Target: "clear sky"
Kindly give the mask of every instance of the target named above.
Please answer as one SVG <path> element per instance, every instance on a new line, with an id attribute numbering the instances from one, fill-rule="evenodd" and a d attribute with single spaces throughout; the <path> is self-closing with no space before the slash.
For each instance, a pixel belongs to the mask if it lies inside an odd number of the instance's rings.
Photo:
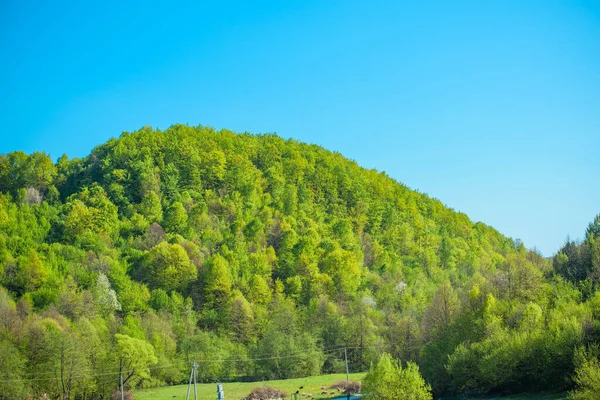
<path id="1" fill-rule="evenodd" d="M 16 150 L 49 152 L 54 159 L 65 153 L 71 157 L 85 156 L 97 143 L 147 125 L 164 129 L 174 123 L 200 124 L 256 133 L 275 132 L 281 136 L 318 144 L 341 153 L 367 167 L 386 171 L 392 177 L 502 231 L 549 256 L 559 248 L 568 235 L 578 239 L 600 208 L 600 1 L 544 0 L 460 1 L 298 1 L 130 2 L 70 2 L 1 0 L 0 5 L 0 153 Z"/>

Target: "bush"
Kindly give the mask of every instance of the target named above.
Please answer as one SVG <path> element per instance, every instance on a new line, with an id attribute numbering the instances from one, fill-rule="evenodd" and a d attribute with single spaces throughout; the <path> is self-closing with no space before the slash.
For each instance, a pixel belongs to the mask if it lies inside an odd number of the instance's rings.
<path id="1" fill-rule="evenodd" d="M 276 400 L 285 398 L 288 395 L 276 388 L 268 387 L 262 387 L 260 388 L 256 388 L 246 397 L 241 400 Z"/>
<path id="2" fill-rule="evenodd" d="M 126 391 L 123 393 L 124 397 L 123 395 L 124 400 L 134 400 L 134 397 L 133 392 Z M 122 399 L 120 390 L 113 392 L 111 396 L 111 400 L 120 400 Z"/>
<path id="3" fill-rule="evenodd" d="M 361 383 L 359 382 L 351 382 L 341 381 L 334 384 L 329 387 L 331 389 L 337 389 L 344 394 L 354 394 L 359 392 L 361 387 Z"/>
<path id="4" fill-rule="evenodd" d="M 577 385 L 577 389 L 569 394 L 569 398 L 572 400 L 595 400 L 600 398 L 600 362 L 596 359 L 585 360 L 580 367 L 576 369 L 574 380 Z"/>
<path id="5" fill-rule="evenodd" d="M 387 400 L 391 399 L 400 400 L 408 399 L 413 400 L 432 400 L 431 387 L 424 380 L 421 376 L 417 365 L 409 361 L 405 368 L 388 354 L 384 353 L 380 358 L 376 366 L 372 365 L 363 382 L 363 392 L 366 399 L 373 400 Z"/>

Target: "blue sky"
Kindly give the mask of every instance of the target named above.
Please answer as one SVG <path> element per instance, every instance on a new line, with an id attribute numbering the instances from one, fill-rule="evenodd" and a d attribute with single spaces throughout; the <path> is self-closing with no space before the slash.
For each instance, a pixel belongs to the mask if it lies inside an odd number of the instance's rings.
<path id="1" fill-rule="evenodd" d="M 550 256 L 568 237 L 581 238 L 586 226 L 600 210 L 600 2 L 535 0 L 477 1 L 298 1 L 130 2 L 41 2 L 6 0 L 0 3 L 0 105 L 1 153 L 16 150 L 49 152 L 54 159 L 65 153 L 74 158 L 86 155 L 97 143 L 147 125 L 164 129 L 174 123 L 200 124 L 256 133 L 273 132 L 338 151 L 365 167 L 387 171 L 390 176 L 518 239 Z"/>

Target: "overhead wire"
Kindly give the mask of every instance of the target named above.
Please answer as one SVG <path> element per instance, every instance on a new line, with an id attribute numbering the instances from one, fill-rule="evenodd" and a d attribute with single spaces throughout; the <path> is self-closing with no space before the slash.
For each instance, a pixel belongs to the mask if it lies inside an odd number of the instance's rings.
<path id="1" fill-rule="evenodd" d="M 300 358 L 306 356 L 306 352 L 299 352 L 290 354 L 278 356 L 231 359 L 205 359 L 193 360 L 196 364 L 205 363 L 230 362 L 241 362 L 262 361 L 280 359 Z M 82 371 L 88 371 L 94 373 L 79 375 L 70 375 L 67 379 L 76 379 L 106 376 L 133 373 L 137 371 L 136 369 L 124 370 L 111 370 L 111 372 L 101 372 L 109 369 L 97 369 L 89 368 Z M 0 379 L 0 382 L 18 382 L 41 381 L 49 381 L 60 380 L 59 373 L 55 372 L 41 372 L 37 373 L 33 372 L 17 375 L 33 375 L 37 376 L 42 375 L 55 375 L 50 378 L 29 378 L 7 379 Z M 170 364 L 156 365 L 143 368 L 143 370 L 154 370 L 175 367 L 189 364 L 189 361 L 182 360 Z M 321 353 L 325 355 L 345 349 L 358 349 L 381 348 L 386 346 L 356 346 L 354 347 L 339 347 L 322 350 Z M 9 374 L 13 376 L 18 374 Z M 81 373 L 82 369 L 77 372 Z"/>

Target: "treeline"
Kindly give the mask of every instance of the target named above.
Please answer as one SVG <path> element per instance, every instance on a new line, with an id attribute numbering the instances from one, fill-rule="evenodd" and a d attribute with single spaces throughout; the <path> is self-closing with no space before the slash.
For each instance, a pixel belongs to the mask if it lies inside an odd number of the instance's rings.
<path id="1" fill-rule="evenodd" d="M 271 135 L 252 135 L 177 125 L 163 131 L 145 128 L 97 146 L 86 159 L 60 158 L 55 164 L 46 154 L 14 152 L 0 157 L 0 393 L 0 398 L 37 398 L 44 393 L 65 399 L 107 399 L 115 389 L 121 371 L 127 387 L 185 383 L 192 360 L 200 360 L 199 377 L 202 381 L 285 378 L 343 371 L 343 348 L 347 346 L 351 371 L 365 371 L 384 351 L 403 361 L 415 361 L 436 395 L 448 392 L 512 392 L 572 388 L 575 368 L 592 365 L 596 356 L 600 317 L 599 272 L 599 217 L 590 226 L 584 243 L 568 243 L 551 261 L 491 228 L 443 206 L 442 202 L 411 190 L 377 171 L 363 169 L 335 152 Z"/>

